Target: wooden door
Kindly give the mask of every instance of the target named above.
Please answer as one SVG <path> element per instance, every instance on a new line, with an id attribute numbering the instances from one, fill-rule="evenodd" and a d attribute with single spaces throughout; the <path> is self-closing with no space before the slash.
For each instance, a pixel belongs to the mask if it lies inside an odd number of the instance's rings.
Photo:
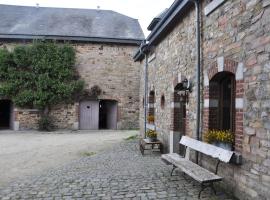
<path id="1" fill-rule="evenodd" d="M 99 128 L 99 102 L 97 101 L 82 101 L 80 104 L 80 129 L 83 130 L 98 130 Z"/>

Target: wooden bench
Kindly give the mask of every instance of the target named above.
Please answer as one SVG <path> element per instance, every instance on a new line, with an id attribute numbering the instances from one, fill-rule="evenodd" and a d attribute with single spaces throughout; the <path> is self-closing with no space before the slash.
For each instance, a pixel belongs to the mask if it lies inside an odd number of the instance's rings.
<path id="1" fill-rule="evenodd" d="M 185 174 L 186 174 L 201 184 L 201 189 L 198 195 L 199 199 L 202 191 L 206 188 L 209 187 L 216 193 L 214 186 L 214 182 L 220 182 L 223 178 L 217 175 L 219 165 L 221 161 L 226 163 L 230 162 L 234 152 L 223 149 L 191 138 L 183 135 L 179 143 L 185 147 L 185 156 L 183 157 L 175 153 L 163 154 L 161 158 L 166 164 L 174 165 L 172 170 L 171 175 L 172 176 L 175 169 L 178 168 Z M 216 166 L 215 173 L 211 172 L 204 168 L 189 160 L 189 150 L 192 149 L 196 151 L 212 157 L 218 160 Z"/>

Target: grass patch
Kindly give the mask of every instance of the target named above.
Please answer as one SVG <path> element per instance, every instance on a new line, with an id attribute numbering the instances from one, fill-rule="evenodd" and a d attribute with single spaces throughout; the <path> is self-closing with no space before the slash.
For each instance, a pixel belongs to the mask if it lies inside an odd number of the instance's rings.
<path id="1" fill-rule="evenodd" d="M 132 136 L 131 136 L 127 138 L 123 139 L 127 141 L 137 139 L 138 137 L 138 135 L 134 135 Z"/>
<path id="2" fill-rule="evenodd" d="M 81 155 L 87 157 L 88 157 L 92 156 L 96 154 L 96 152 L 82 152 Z"/>

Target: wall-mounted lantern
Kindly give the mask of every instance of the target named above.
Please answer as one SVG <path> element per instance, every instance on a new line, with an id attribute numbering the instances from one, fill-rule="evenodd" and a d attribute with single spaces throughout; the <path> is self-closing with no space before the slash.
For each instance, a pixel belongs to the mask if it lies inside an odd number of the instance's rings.
<path id="1" fill-rule="evenodd" d="M 192 85 L 190 81 L 190 79 L 189 81 L 186 77 L 182 82 L 182 90 L 187 91 L 191 93 L 192 91 Z"/>

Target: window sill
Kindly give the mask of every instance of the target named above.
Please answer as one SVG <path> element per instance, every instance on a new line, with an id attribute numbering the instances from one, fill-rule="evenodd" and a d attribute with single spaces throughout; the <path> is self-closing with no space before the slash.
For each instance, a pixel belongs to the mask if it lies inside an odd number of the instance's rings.
<path id="1" fill-rule="evenodd" d="M 213 0 L 213 1 L 206 6 L 205 6 L 204 10 L 204 14 L 207 16 L 210 14 L 215 10 L 222 4 L 227 0 Z"/>

